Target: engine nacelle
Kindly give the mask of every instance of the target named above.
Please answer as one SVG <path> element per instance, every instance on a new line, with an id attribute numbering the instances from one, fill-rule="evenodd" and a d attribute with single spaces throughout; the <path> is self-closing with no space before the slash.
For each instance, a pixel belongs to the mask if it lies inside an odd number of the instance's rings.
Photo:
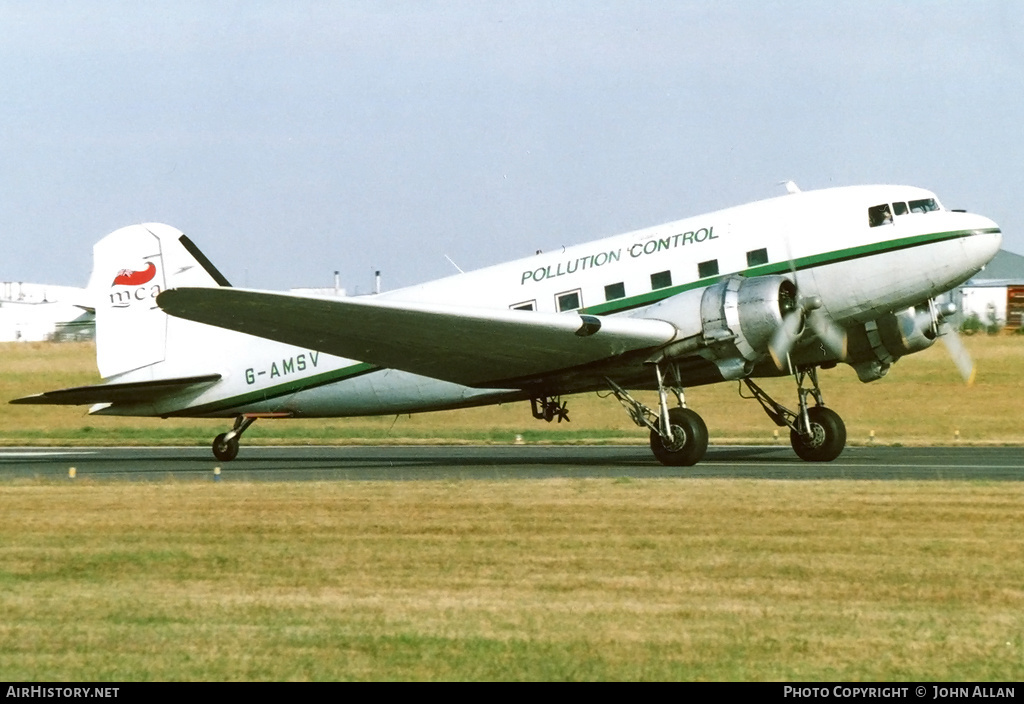
<path id="1" fill-rule="evenodd" d="M 748 375 L 756 362 L 764 358 L 773 335 L 782 324 L 783 318 L 797 307 L 797 292 L 795 284 L 783 276 L 768 276 L 753 278 L 733 276 L 714 285 L 681 293 L 652 306 L 644 311 L 644 317 L 658 318 L 671 323 L 679 329 L 679 339 L 663 350 L 660 359 L 666 359 L 698 353 L 714 362 L 725 379 L 737 379 Z"/>
<path id="2" fill-rule="evenodd" d="M 885 315 L 848 330 L 848 355 L 846 361 L 856 370 L 861 381 L 866 382 L 878 379 L 885 375 L 892 364 L 903 356 L 926 349 L 934 343 L 938 335 L 939 314 L 933 302 L 929 301 L 910 308 Z"/>

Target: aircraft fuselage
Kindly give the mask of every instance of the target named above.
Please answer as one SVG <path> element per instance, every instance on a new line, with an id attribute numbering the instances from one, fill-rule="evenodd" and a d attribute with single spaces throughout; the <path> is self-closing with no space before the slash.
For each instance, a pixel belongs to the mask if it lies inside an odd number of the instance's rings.
<path id="1" fill-rule="evenodd" d="M 919 304 L 953 288 L 980 270 L 998 249 L 1002 237 L 996 224 L 981 215 L 943 210 L 932 192 L 906 186 L 862 186 L 803 192 L 765 200 L 557 250 L 423 284 L 378 294 L 381 301 L 432 303 L 505 310 L 509 309 L 666 319 L 684 335 L 700 335 L 700 321 L 693 321 L 690 306 L 673 305 L 729 278 L 782 277 L 794 282 L 802 298 L 817 297 L 821 310 L 843 329 L 865 324 L 885 314 Z M 154 402 L 111 404 L 93 410 L 105 414 L 183 416 L 236 416 L 242 413 L 270 413 L 304 417 L 390 414 L 463 407 L 532 397 L 540 388 L 474 388 L 212 327 L 204 328 L 203 349 L 232 350 L 217 360 L 230 362 L 218 384 Z M 554 396 L 600 388 L 606 375 L 627 388 L 651 387 L 644 356 L 626 355 L 593 369 L 570 370 L 550 377 L 541 391 Z M 183 332 L 192 322 L 168 318 L 162 375 L 196 374 L 195 335 Z M 707 354 L 692 356 L 684 387 L 730 378 L 730 369 Z M 820 347 L 796 346 L 794 364 L 819 364 L 837 361 Z M 129 382 L 153 376 L 145 367 L 120 374 L 110 381 Z M 761 361 L 756 374 L 780 373 Z M 749 364 L 736 373 L 747 375 Z"/>

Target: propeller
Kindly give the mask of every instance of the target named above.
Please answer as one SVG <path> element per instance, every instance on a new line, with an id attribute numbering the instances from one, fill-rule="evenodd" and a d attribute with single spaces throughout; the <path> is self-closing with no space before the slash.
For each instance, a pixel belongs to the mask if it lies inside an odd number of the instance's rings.
<path id="1" fill-rule="evenodd" d="M 803 333 L 805 326 L 810 327 L 827 351 L 839 359 L 845 359 L 847 350 L 846 331 L 835 323 L 821 308 L 823 302 L 816 296 L 799 297 L 783 318 L 782 323 L 774 333 L 768 346 L 770 354 L 779 371 L 790 370 L 789 355 L 792 349 Z"/>
<path id="2" fill-rule="evenodd" d="M 803 333 L 805 325 L 809 326 L 827 351 L 840 360 L 845 359 L 847 354 L 847 340 L 846 331 L 832 320 L 822 308 L 822 300 L 816 296 L 802 296 L 796 295 L 795 299 L 783 302 L 782 306 L 785 310 L 782 323 L 773 335 L 768 345 L 770 354 L 778 370 L 792 372 L 789 356 L 792 349 Z M 790 245 L 790 241 L 786 237 L 785 241 L 789 270 L 798 295 L 799 287 L 796 263 Z M 786 182 L 787 191 L 791 194 L 801 192 L 794 182 Z"/>

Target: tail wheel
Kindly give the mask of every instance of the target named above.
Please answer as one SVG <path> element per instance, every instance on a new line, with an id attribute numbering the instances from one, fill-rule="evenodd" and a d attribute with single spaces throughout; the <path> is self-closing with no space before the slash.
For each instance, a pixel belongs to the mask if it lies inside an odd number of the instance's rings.
<path id="1" fill-rule="evenodd" d="M 810 424 L 809 433 L 805 435 L 791 430 L 791 445 L 798 456 L 805 461 L 814 462 L 828 462 L 837 458 L 844 449 L 846 440 L 846 428 L 840 416 L 830 409 L 823 406 L 815 406 L 806 410 Z"/>
<path id="2" fill-rule="evenodd" d="M 226 433 L 222 433 L 215 438 L 212 444 L 213 455 L 219 460 L 226 462 L 231 461 L 236 458 L 239 450 L 239 443 L 237 437 L 230 440 L 226 440 Z"/>
<path id="3" fill-rule="evenodd" d="M 674 408 L 669 411 L 669 419 L 672 441 L 665 440 L 659 432 L 651 430 L 650 443 L 653 454 L 665 466 L 692 466 L 701 460 L 706 452 L 708 441 L 708 431 L 703 419 L 694 411 L 684 408 Z"/>

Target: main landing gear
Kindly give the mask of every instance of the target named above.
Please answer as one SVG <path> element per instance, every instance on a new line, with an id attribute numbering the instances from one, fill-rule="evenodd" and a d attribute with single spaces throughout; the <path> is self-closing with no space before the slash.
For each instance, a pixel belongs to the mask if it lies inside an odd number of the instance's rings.
<path id="1" fill-rule="evenodd" d="M 677 366 L 671 365 L 669 369 L 673 377 L 671 384 L 665 384 L 660 365 L 654 364 L 659 394 L 659 409 L 655 411 L 637 400 L 612 380 L 606 378 L 612 393 L 626 409 L 631 418 L 638 426 L 650 428 L 650 446 L 655 457 L 665 466 L 692 466 L 702 459 L 707 449 L 708 435 L 706 424 L 696 412 L 685 407 L 684 393 Z M 677 406 L 669 408 L 668 391 L 675 395 Z"/>
<path id="2" fill-rule="evenodd" d="M 692 466 L 704 457 L 708 443 L 708 430 L 702 418 L 686 406 L 678 367 L 672 363 L 666 368 L 672 379 L 666 383 L 661 364 L 654 364 L 660 403 L 658 409 L 652 409 L 637 400 L 611 379 L 606 379 L 613 395 L 620 401 L 636 424 L 650 429 L 650 444 L 653 454 L 664 466 Z M 799 408 L 796 412 L 779 404 L 748 377 L 742 380 L 750 390 L 753 398 L 759 401 L 767 414 L 777 425 L 789 427 L 792 447 L 801 459 L 812 462 L 827 462 L 836 459 L 844 449 L 846 441 L 846 428 L 840 416 L 824 405 L 815 367 L 799 369 L 795 375 L 797 385 Z M 675 396 L 676 405 L 670 408 L 669 391 Z M 808 405 L 813 398 L 814 405 Z"/>
<path id="3" fill-rule="evenodd" d="M 789 427 L 791 444 L 797 455 L 803 460 L 813 462 L 828 462 L 837 458 L 843 451 L 846 441 L 846 428 L 840 416 L 824 405 L 817 377 L 817 367 L 810 367 L 796 371 L 799 411 L 793 411 L 776 402 L 749 378 L 742 379 L 751 392 L 754 398 L 759 401 L 767 414 L 777 425 Z M 808 406 L 808 397 L 813 397 L 815 406 Z"/>

